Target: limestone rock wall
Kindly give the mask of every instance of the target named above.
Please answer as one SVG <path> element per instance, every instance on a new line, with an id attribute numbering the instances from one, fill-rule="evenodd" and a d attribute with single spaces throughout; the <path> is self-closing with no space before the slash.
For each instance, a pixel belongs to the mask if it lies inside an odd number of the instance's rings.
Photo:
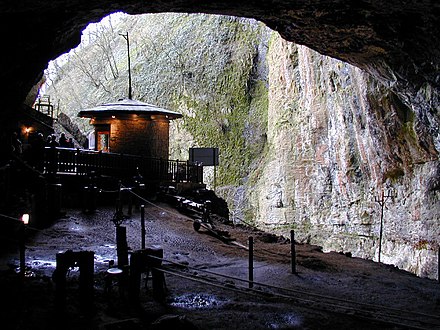
<path id="1" fill-rule="evenodd" d="M 214 183 L 212 167 L 205 170 L 206 183 L 228 202 L 231 220 L 253 224 L 272 232 L 288 236 L 291 229 L 295 229 L 297 241 L 321 245 L 327 251 L 351 252 L 355 256 L 378 260 L 382 205 L 376 201 L 382 194 L 394 193 L 396 198 L 387 198 L 384 203 L 382 228 L 381 261 L 393 264 L 422 276 L 436 278 L 437 253 L 440 234 L 440 167 L 437 156 L 440 149 L 439 119 L 435 88 L 425 83 L 412 98 L 403 90 L 398 95 L 390 89 L 391 79 L 385 84 L 358 68 L 287 41 L 257 21 L 228 17 L 200 15 L 150 15 L 115 21 L 107 36 L 111 37 L 118 77 L 105 64 L 106 72 L 99 70 L 100 83 L 88 75 L 84 76 L 84 68 L 76 62 L 80 49 L 62 67 L 50 92 L 61 99 L 61 106 L 73 111 L 112 99 L 126 92 L 126 54 L 122 39 L 115 31 L 130 31 L 134 93 L 136 99 L 160 105 L 182 113 L 184 117 L 170 124 L 170 158 L 187 160 L 189 147 L 220 147 L 220 162 Z M 84 47 L 87 52 L 84 62 L 89 63 L 100 57 Z"/>
<path id="2" fill-rule="evenodd" d="M 321 245 L 327 251 L 351 252 L 354 256 L 378 260 L 380 231 L 382 226 L 381 261 L 392 264 L 420 275 L 436 278 L 437 255 L 440 233 L 439 189 L 431 184 L 438 176 L 439 166 L 438 155 L 433 142 L 425 144 L 416 133 L 416 126 L 423 124 L 423 118 L 419 118 L 411 106 L 403 104 L 399 98 L 359 69 L 334 59 L 323 56 L 305 47 L 292 44 L 274 35 L 269 52 L 269 101 L 266 154 L 260 168 L 251 174 L 247 191 L 248 205 L 257 226 L 288 236 L 293 228 L 298 241 Z M 397 196 L 384 199 L 383 220 L 381 227 L 381 193 Z"/>

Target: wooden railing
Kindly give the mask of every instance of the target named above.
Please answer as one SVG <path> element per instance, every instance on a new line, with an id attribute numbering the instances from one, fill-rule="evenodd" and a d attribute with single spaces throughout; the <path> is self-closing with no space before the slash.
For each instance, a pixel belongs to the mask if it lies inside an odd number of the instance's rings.
<path id="1" fill-rule="evenodd" d="M 195 165 L 185 161 L 150 158 L 134 155 L 110 153 L 105 152 L 80 149 L 53 147 L 46 147 L 44 153 L 44 172 L 48 174 L 60 174 L 89 175 L 93 173 L 121 178 L 131 178 L 141 175 L 145 181 L 159 181 L 182 182 L 203 183 L 203 167 L 200 165 Z"/>

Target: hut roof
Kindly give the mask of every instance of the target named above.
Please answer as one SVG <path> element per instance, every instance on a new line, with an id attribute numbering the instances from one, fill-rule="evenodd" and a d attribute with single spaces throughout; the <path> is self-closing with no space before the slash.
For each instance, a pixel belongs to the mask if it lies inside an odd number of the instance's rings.
<path id="1" fill-rule="evenodd" d="M 129 99 L 121 99 L 115 102 L 108 103 L 97 106 L 93 108 L 82 110 L 78 113 L 78 117 L 86 117 L 86 118 L 111 116 L 112 115 L 127 114 L 150 115 L 167 115 L 170 120 L 172 119 L 181 118 L 182 114 L 150 104 L 135 100 Z"/>

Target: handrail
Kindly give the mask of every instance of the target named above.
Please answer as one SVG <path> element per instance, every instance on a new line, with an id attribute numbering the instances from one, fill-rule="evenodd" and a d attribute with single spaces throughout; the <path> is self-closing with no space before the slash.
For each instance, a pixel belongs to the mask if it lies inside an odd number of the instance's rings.
<path id="1" fill-rule="evenodd" d="M 203 166 L 199 164 L 193 164 L 188 161 L 184 161 L 144 157 L 138 155 L 122 154 L 74 148 L 51 147 L 45 147 L 44 152 L 44 173 L 49 174 L 57 174 L 62 173 L 78 175 L 89 175 L 93 173 L 123 178 L 141 176 L 144 180 L 151 181 L 188 182 L 197 183 L 203 183 Z"/>

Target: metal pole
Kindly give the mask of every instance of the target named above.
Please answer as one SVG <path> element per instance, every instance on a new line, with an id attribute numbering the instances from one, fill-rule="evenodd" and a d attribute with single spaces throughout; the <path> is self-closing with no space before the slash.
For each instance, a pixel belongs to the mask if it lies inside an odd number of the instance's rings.
<path id="1" fill-rule="evenodd" d="M 128 61 L 128 65 L 129 81 L 129 99 L 132 99 L 132 87 L 131 72 L 130 55 L 130 47 L 129 42 L 128 31 L 126 34 L 127 38 L 126 37 L 127 41 Z"/>
<path id="2" fill-rule="evenodd" d="M 383 229 L 384 211 L 384 207 L 386 199 L 390 198 L 393 200 L 397 197 L 397 193 L 392 189 L 389 189 L 386 195 L 384 195 L 384 190 L 382 189 L 380 198 L 376 198 L 375 201 L 379 203 L 381 207 L 380 224 L 379 243 L 379 247 L 378 262 L 381 262 L 382 239 L 383 233 Z"/>
<path id="3" fill-rule="evenodd" d="M 295 245 L 294 230 L 291 230 L 291 267 L 292 274 L 296 274 L 297 273 L 296 268 L 296 252 Z"/>
<path id="4" fill-rule="evenodd" d="M 122 184 L 120 180 L 118 183 L 118 195 L 116 203 L 116 210 L 117 214 L 118 214 L 122 215 Z"/>
<path id="5" fill-rule="evenodd" d="M 214 180 L 213 185 L 213 189 L 215 193 L 216 187 L 216 167 L 214 164 L 214 177 L 213 182 Z"/>
<path id="6" fill-rule="evenodd" d="M 253 282 L 254 278 L 253 275 L 253 238 L 251 235 L 249 238 L 249 288 L 252 288 L 253 286 Z"/>
<path id="7" fill-rule="evenodd" d="M 21 277 L 25 278 L 25 233 L 26 229 L 25 224 L 20 224 L 21 228 L 20 229 L 20 236 L 19 240 L 20 240 L 19 244 L 20 256 L 20 273 Z"/>
<path id="8" fill-rule="evenodd" d="M 438 281 L 440 284 L 440 244 L 438 244 Z"/>
<path id="9" fill-rule="evenodd" d="M 143 205 L 141 205 L 141 248 L 144 249 L 145 249 L 145 238 L 146 234 L 145 225 L 145 206 Z"/>
<path id="10" fill-rule="evenodd" d="M 216 148 L 214 148 L 213 151 L 213 156 L 214 172 L 213 189 L 215 193 L 216 190 L 216 164 L 217 166 L 216 161 Z"/>
<path id="11" fill-rule="evenodd" d="M 175 168 L 176 182 L 180 182 L 179 179 L 180 179 L 179 174 L 179 161 L 177 158 L 176 162 L 175 166 L 176 166 Z"/>
<path id="12" fill-rule="evenodd" d="M 382 198 L 378 201 L 381 207 L 380 225 L 379 242 L 378 263 L 379 262 L 380 264 L 381 260 L 381 252 L 382 244 L 383 226 L 383 220 L 384 202 L 384 193 L 382 189 L 381 197 Z"/>
<path id="13" fill-rule="evenodd" d="M 128 62 L 129 83 L 129 99 L 132 99 L 132 89 L 131 84 L 132 86 L 131 79 L 131 70 L 130 57 L 130 53 L 129 36 L 127 31 L 126 34 L 119 34 L 124 37 L 124 38 L 127 42 L 127 46 Z"/>

